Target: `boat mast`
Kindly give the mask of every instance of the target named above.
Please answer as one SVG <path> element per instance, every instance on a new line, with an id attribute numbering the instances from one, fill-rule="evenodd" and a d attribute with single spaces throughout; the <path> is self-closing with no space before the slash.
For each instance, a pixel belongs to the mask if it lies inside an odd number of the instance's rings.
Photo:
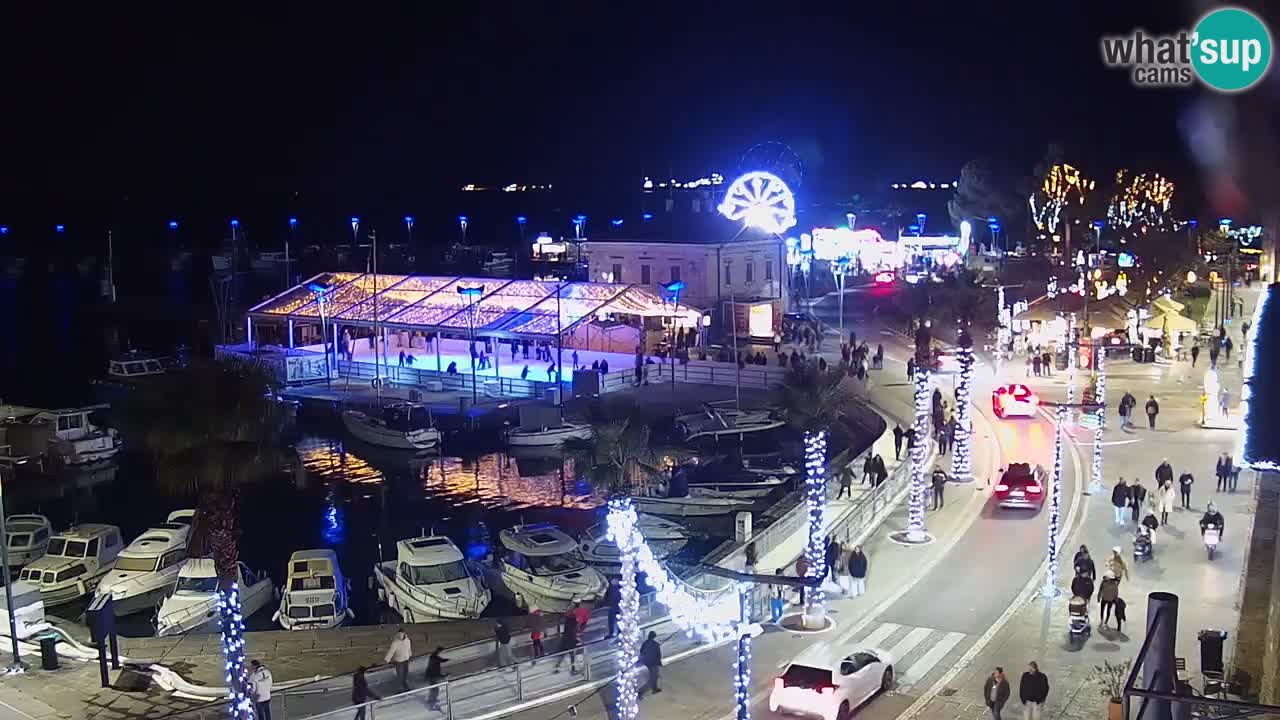
<path id="1" fill-rule="evenodd" d="M 107 269 L 107 279 L 109 298 L 110 303 L 114 304 L 116 301 L 116 287 L 114 283 L 113 250 L 113 235 L 111 230 L 108 230 L 108 246 Z"/>

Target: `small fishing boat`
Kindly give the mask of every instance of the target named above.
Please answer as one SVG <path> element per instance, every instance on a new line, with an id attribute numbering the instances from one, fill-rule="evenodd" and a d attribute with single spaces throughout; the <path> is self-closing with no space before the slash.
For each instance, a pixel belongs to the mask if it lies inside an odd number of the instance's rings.
<path id="1" fill-rule="evenodd" d="M 665 516 L 690 517 L 722 515 L 749 508 L 753 502 L 749 499 L 734 497 L 720 497 L 690 496 L 689 489 L 684 475 L 677 473 L 672 475 L 668 483 L 659 483 L 657 487 L 647 488 L 631 499 L 639 512 Z"/>
<path id="2" fill-rule="evenodd" d="M 638 513 L 637 527 L 655 557 L 660 560 L 666 559 L 686 546 L 690 538 L 688 531 L 678 523 L 645 513 Z M 617 575 L 620 570 L 620 552 L 616 544 L 607 539 L 607 523 L 595 524 L 578 537 L 579 553 L 585 561 L 609 575 Z"/>
<path id="3" fill-rule="evenodd" d="M 786 479 L 774 475 L 744 471 L 741 467 L 735 467 L 725 462 L 714 462 L 705 464 L 691 463 L 677 467 L 672 473 L 682 479 L 691 497 L 714 497 L 752 499 L 763 498 L 786 483 Z"/>
<path id="4" fill-rule="evenodd" d="M 377 446 L 404 450 L 424 450 L 436 446 L 440 440 L 440 433 L 432 424 L 430 412 L 425 405 L 409 402 L 401 402 L 382 407 L 381 417 L 373 416 L 358 410 L 345 410 L 342 414 L 343 424 L 349 432 L 360 440 Z"/>
<path id="5" fill-rule="evenodd" d="M 53 536 L 49 542 L 44 556 L 30 563 L 20 574 L 20 579 L 39 587 L 45 606 L 51 606 L 73 601 L 93 593 L 99 582 L 107 573 L 123 547 L 119 528 L 113 525 L 83 524 Z"/>
<path id="6" fill-rule="evenodd" d="M 744 435 L 779 428 L 785 425 L 784 421 L 776 417 L 768 410 L 741 410 L 717 408 L 709 404 L 704 404 L 702 412 L 680 415 L 675 418 L 675 427 L 685 442 L 706 438 L 717 439 L 728 437 L 740 437 Z"/>
<path id="7" fill-rule="evenodd" d="M 510 446 L 517 447 L 539 446 L 548 447 L 558 446 L 568 439 L 585 439 L 591 437 L 592 429 L 590 425 L 565 421 L 561 421 L 559 425 L 546 426 L 538 428 L 523 428 L 509 430 L 507 434 L 507 441 Z"/>
<path id="8" fill-rule="evenodd" d="M 286 630 L 326 629 L 340 626 L 355 616 L 349 605 L 350 582 L 343 576 L 335 551 L 328 549 L 295 551 L 288 560 L 288 573 L 278 609 L 273 618 Z"/>
<path id="9" fill-rule="evenodd" d="M 398 541 L 397 546 L 397 559 L 378 563 L 374 569 L 374 579 L 378 586 L 380 597 L 408 623 L 471 619 L 479 617 L 491 600 L 491 593 L 455 544 L 446 536 L 430 535 Z"/>
<path id="10" fill-rule="evenodd" d="M 90 407 L 39 411 L 32 415 L 7 421 L 4 428 L 6 440 L 17 454 L 46 457 L 65 465 L 78 465 L 110 459 L 121 451 L 123 444 L 115 429 L 98 425 L 93 414 L 110 407 L 106 405 L 95 405 Z"/>
<path id="11" fill-rule="evenodd" d="M 8 561 L 11 568 L 20 568 L 44 556 L 51 537 L 51 524 L 45 516 L 36 514 L 20 514 L 8 516 L 5 521 L 6 527 L 5 538 L 8 555 Z"/>

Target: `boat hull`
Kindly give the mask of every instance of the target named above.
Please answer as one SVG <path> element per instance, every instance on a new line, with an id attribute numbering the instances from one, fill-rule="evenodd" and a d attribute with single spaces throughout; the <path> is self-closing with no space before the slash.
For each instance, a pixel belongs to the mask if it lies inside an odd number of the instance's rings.
<path id="1" fill-rule="evenodd" d="M 750 508 L 750 501 L 739 501 L 729 498 L 693 498 L 633 498 L 633 502 L 639 511 L 662 516 L 689 517 L 722 515 Z"/>
<path id="2" fill-rule="evenodd" d="M 557 446 L 570 439 L 588 439 L 591 435 L 591 430 L 589 426 L 574 426 L 540 431 L 513 431 L 508 434 L 507 440 L 509 445 L 515 447 L 552 447 Z"/>
<path id="3" fill-rule="evenodd" d="M 365 414 L 358 411 L 347 410 L 342 413 L 344 427 L 353 435 L 362 441 L 381 447 L 403 450 L 418 451 L 432 448 L 439 443 L 439 432 L 432 428 L 407 433 L 391 430 L 370 421 Z"/>

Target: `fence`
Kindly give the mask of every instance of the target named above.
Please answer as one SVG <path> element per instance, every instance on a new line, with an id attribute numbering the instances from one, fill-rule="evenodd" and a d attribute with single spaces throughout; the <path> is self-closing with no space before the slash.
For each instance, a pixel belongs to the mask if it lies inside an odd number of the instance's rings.
<path id="1" fill-rule="evenodd" d="M 470 392 L 472 388 L 472 377 L 469 371 L 456 373 L 397 366 L 390 366 L 379 370 L 374 363 L 342 360 L 338 364 L 338 375 L 370 381 L 380 376 L 384 381 L 399 385 L 425 387 L 432 383 L 439 383 L 444 390 Z M 555 383 L 513 378 L 477 375 L 475 381 L 480 395 L 493 398 L 536 397 L 543 395 L 547 389 L 554 388 Z"/>
<path id="2" fill-rule="evenodd" d="M 675 380 L 679 382 L 710 385 L 733 386 L 740 383 L 741 387 L 755 389 L 770 389 L 783 383 L 788 371 L 782 367 L 749 366 L 739 369 L 732 365 L 719 363 L 702 363 L 697 361 L 675 365 Z M 601 378 L 601 392 L 612 392 L 636 385 L 634 368 L 612 371 Z M 671 382 L 671 366 L 668 362 L 642 366 L 642 382 L 647 381 L 651 385 Z"/>

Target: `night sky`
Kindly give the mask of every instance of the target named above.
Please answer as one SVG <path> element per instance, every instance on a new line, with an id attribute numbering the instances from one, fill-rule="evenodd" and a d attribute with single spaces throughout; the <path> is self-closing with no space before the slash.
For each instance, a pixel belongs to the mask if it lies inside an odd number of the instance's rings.
<path id="1" fill-rule="evenodd" d="M 95 4 L 89 12 L 40 2 L 0 10 L 7 31 L 0 47 L 6 72 L 4 173 L 0 173 L 0 222 L 34 228 L 62 221 L 82 228 L 144 217 L 215 225 L 234 215 L 325 217 L 456 214 L 457 188 L 464 183 L 553 182 L 565 196 L 626 197 L 646 174 L 686 176 L 736 172 L 739 158 L 752 144 L 776 139 L 793 147 L 805 162 L 808 202 L 830 201 L 899 179 L 954 179 L 966 160 L 987 155 L 1009 176 L 1026 175 L 1051 140 L 1063 144 L 1069 160 L 1102 177 L 1122 166 L 1161 171 L 1178 181 L 1189 209 L 1203 210 L 1202 180 L 1180 129 L 1197 94 L 1188 91 L 1134 89 L 1123 72 L 1102 67 L 1097 38 L 1142 27 L 1158 33 L 1189 25 L 1200 11 L 1182 3 L 840 3 L 807 5 L 732 3 L 405 3 L 355 3 L 349 13 L 328 14 L 320 4 L 188 5 Z"/>

